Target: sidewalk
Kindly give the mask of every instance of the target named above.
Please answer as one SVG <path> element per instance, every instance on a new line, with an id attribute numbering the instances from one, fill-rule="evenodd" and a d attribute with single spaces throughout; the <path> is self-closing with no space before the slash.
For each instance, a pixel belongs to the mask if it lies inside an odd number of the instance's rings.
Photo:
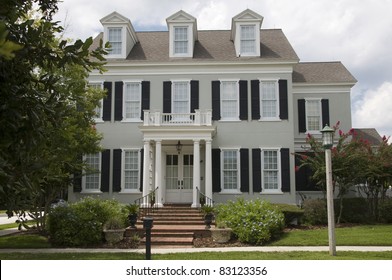
<path id="1" fill-rule="evenodd" d="M 210 252 L 283 252 L 306 251 L 320 252 L 325 251 L 329 251 L 329 246 L 267 246 L 265 247 L 230 247 L 208 248 L 161 248 L 151 249 L 151 254 L 185 253 Z M 0 249 L 0 253 L 139 253 L 144 254 L 146 249 L 116 249 L 94 248 L 80 249 L 82 248 L 49 248 L 47 249 Z M 369 252 L 381 252 L 392 251 L 392 246 L 337 246 L 337 251 L 346 251 Z"/>

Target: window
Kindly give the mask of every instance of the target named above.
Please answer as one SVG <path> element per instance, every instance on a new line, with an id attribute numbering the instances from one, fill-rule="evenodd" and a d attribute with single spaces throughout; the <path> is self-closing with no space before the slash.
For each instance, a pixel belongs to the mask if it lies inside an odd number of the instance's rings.
<path id="1" fill-rule="evenodd" d="M 221 163 L 222 169 L 222 179 L 223 191 L 236 191 L 238 190 L 239 182 L 239 152 L 236 148 L 236 150 L 222 150 L 222 165 Z"/>
<path id="2" fill-rule="evenodd" d="M 321 100 L 319 99 L 307 99 L 306 102 L 306 123 L 307 131 L 310 132 L 317 132 L 317 133 L 322 129 L 321 125 L 322 126 L 321 122 L 322 118 L 321 111 L 322 113 L 321 106 Z"/>
<path id="3" fill-rule="evenodd" d="M 224 120 L 239 120 L 239 85 L 238 81 L 221 81 L 221 119 Z"/>
<path id="4" fill-rule="evenodd" d="M 279 181 L 280 175 L 279 177 L 280 171 L 280 165 L 278 153 L 278 150 L 274 150 L 270 149 L 272 150 L 262 150 L 262 177 L 263 191 L 267 191 L 266 192 L 270 191 L 274 192 L 275 191 L 280 191 L 280 179 Z"/>
<path id="5" fill-rule="evenodd" d="M 188 27 L 174 27 L 174 54 L 188 54 Z"/>
<path id="6" fill-rule="evenodd" d="M 123 120 L 127 121 L 132 120 L 136 121 L 134 120 L 140 121 L 141 111 L 141 83 L 139 82 L 126 82 L 124 85 L 124 105 L 123 103 L 124 109 L 123 108 L 124 115 Z"/>
<path id="7" fill-rule="evenodd" d="M 124 182 L 123 191 L 126 190 L 131 190 L 138 191 L 140 181 L 139 168 L 139 150 L 124 150 L 123 154 L 124 158 L 123 173 Z"/>
<path id="8" fill-rule="evenodd" d="M 122 28 L 115 27 L 117 28 L 108 28 L 108 40 L 111 46 L 111 48 L 109 51 L 109 55 L 121 55 L 122 53 Z"/>
<path id="9" fill-rule="evenodd" d="M 260 103 L 261 113 L 261 119 L 266 120 L 274 120 L 279 119 L 279 99 L 278 92 L 279 94 L 278 86 L 278 82 L 276 81 L 261 81 L 260 84 L 260 99 L 261 105 Z"/>
<path id="10" fill-rule="evenodd" d="M 99 104 L 95 109 L 95 117 L 94 117 L 96 122 L 102 122 L 103 110 L 103 100 L 102 98 L 99 102 Z M 89 87 L 95 89 L 101 89 L 103 88 L 103 84 L 101 83 L 89 83 Z"/>
<path id="11" fill-rule="evenodd" d="M 179 114 L 189 114 L 190 110 L 190 82 L 188 81 L 173 81 L 172 84 L 172 113 Z"/>
<path id="12" fill-rule="evenodd" d="M 89 154 L 85 155 L 85 161 L 88 167 L 88 170 L 86 170 L 86 175 L 82 178 L 84 179 L 83 186 L 83 191 L 86 192 L 91 192 L 100 191 L 100 182 L 101 160 L 101 153 L 97 153 L 93 154 Z"/>
<path id="13" fill-rule="evenodd" d="M 241 25 L 240 44 L 240 54 L 243 55 L 255 55 L 256 53 L 256 31 L 255 33 L 256 28 L 255 25 Z"/>

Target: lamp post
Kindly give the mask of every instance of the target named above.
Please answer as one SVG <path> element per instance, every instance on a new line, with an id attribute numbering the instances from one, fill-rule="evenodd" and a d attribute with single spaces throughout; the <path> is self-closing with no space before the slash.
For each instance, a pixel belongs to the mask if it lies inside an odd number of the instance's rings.
<path id="1" fill-rule="evenodd" d="M 328 226 L 329 250 L 330 256 L 335 256 L 336 254 L 335 226 L 334 211 L 333 195 L 332 176 L 332 166 L 331 149 L 333 145 L 333 139 L 335 131 L 327 125 L 321 130 L 322 136 L 323 146 L 325 150 L 326 172 L 326 180 L 327 202 Z"/>

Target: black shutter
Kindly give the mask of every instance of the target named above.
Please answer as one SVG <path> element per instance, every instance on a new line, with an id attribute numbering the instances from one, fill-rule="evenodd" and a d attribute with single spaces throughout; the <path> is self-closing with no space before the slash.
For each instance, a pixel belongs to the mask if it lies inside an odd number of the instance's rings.
<path id="1" fill-rule="evenodd" d="M 239 83 L 239 91 L 240 109 L 240 117 L 239 115 L 240 120 L 248 120 L 248 82 L 244 80 L 240 80 Z"/>
<path id="2" fill-rule="evenodd" d="M 298 99 L 298 120 L 299 132 L 301 133 L 305 133 L 307 129 L 306 128 L 306 114 L 305 99 Z"/>
<path id="3" fill-rule="evenodd" d="M 112 82 L 104 82 L 104 88 L 107 92 L 107 94 L 103 99 L 103 115 L 102 117 L 103 121 L 111 121 L 111 111 L 112 93 Z"/>
<path id="4" fill-rule="evenodd" d="M 82 169 L 75 171 L 73 178 L 73 192 L 81 192 L 82 190 L 82 176 L 83 172 Z M 78 164 L 83 162 L 83 156 L 81 155 L 77 157 L 77 162 Z"/>
<path id="5" fill-rule="evenodd" d="M 141 120 L 144 120 L 144 110 L 149 110 L 150 108 L 150 82 L 148 81 L 143 81 L 141 84 L 142 88 L 141 105 L 142 106 L 141 111 Z"/>
<path id="6" fill-rule="evenodd" d="M 301 168 L 298 167 L 302 164 L 301 155 L 308 156 L 310 155 L 307 153 L 297 153 L 300 154 L 296 156 L 295 159 L 296 168 L 300 168 L 295 172 L 295 179 L 296 191 L 318 191 L 320 190 L 316 188 L 316 184 L 314 182 L 311 178 L 313 174 L 312 169 L 308 166 L 302 166 Z"/>
<path id="7" fill-rule="evenodd" d="M 220 120 L 221 116 L 220 115 L 220 81 L 212 81 L 212 120 Z"/>
<path id="8" fill-rule="evenodd" d="M 240 159 L 241 171 L 240 175 L 241 181 L 241 192 L 249 192 L 249 149 L 240 149 Z"/>
<path id="9" fill-rule="evenodd" d="M 163 113 L 171 113 L 171 89 L 172 85 L 171 81 L 166 81 L 164 82 L 163 83 Z"/>
<path id="10" fill-rule="evenodd" d="M 109 192 L 110 177 L 110 151 L 111 150 L 107 149 L 103 151 L 102 150 L 101 157 L 101 188 L 100 188 L 102 192 Z"/>
<path id="11" fill-rule="evenodd" d="M 288 87 L 287 80 L 279 80 L 279 103 L 280 115 L 280 119 L 284 120 L 288 120 Z"/>
<path id="12" fill-rule="evenodd" d="M 322 126 L 323 128 L 326 124 L 327 125 L 331 126 L 330 122 L 329 107 L 329 100 L 327 99 L 323 99 L 321 100 L 322 110 Z"/>
<path id="13" fill-rule="evenodd" d="M 195 113 L 195 110 L 199 109 L 199 81 L 193 80 L 192 80 L 190 84 L 191 88 L 191 113 Z"/>
<path id="14" fill-rule="evenodd" d="M 123 82 L 121 81 L 119 82 L 115 82 L 115 112 L 114 119 L 116 121 L 121 121 L 123 118 Z"/>
<path id="15" fill-rule="evenodd" d="M 221 190 L 221 167 L 220 169 L 221 161 L 220 156 L 221 152 L 220 149 L 212 149 L 212 185 L 213 192 L 220 192 Z"/>
<path id="16" fill-rule="evenodd" d="M 282 186 L 281 188 L 282 192 L 290 192 L 290 153 L 288 148 L 282 148 L 281 151 L 281 180 Z"/>
<path id="17" fill-rule="evenodd" d="M 260 120 L 261 116 L 260 115 L 260 84 L 259 80 L 252 80 L 251 83 L 251 100 L 252 116 L 252 120 Z"/>
<path id="18" fill-rule="evenodd" d="M 143 190 L 143 177 L 144 173 L 143 175 L 144 165 L 144 149 L 141 149 L 140 154 L 141 159 L 140 160 L 140 188 L 139 188 L 142 193 Z"/>
<path id="19" fill-rule="evenodd" d="M 262 190 L 261 183 L 262 185 L 261 178 L 261 149 L 252 149 L 252 154 L 253 174 L 253 192 L 261 192 Z"/>
<path id="20" fill-rule="evenodd" d="M 122 150 L 120 149 L 114 149 L 113 152 L 113 191 L 116 192 L 120 192 L 121 190 L 121 182 L 122 174 L 121 169 L 122 165 L 121 160 L 122 162 Z"/>

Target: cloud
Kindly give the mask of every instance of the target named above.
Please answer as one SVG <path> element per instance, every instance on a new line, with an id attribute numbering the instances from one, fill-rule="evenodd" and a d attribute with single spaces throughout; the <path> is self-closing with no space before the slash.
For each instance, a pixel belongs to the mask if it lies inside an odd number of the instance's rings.
<path id="1" fill-rule="evenodd" d="M 391 126 L 392 122 L 392 116 L 391 112 L 392 104 L 392 82 L 385 82 L 378 88 L 374 90 L 373 89 L 366 91 L 363 95 L 363 99 L 354 104 L 354 112 L 353 117 L 354 121 L 353 126 L 359 128 L 376 128 L 381 135 L 392 136 Z"/>

